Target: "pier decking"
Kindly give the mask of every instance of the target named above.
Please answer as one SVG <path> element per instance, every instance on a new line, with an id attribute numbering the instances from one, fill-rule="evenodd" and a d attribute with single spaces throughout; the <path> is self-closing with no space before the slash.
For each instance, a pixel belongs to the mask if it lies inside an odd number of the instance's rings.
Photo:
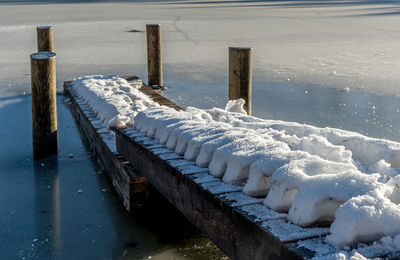
<path id="1" fill-rule="evenodd" d="M 116 137 L 116 150 L 104 141 L 113 136 L 112 131 L 96 125 L 96 119 L 92 110 L 83 102 L 78 99 L 70 89 L 72 82 L 65 82 L 64 87 L 65 94 L 70 98 L 74 113 L 95 151 L 108 176 L 128 211 L 133 211 L 144 203 L 147 193 L 148 181 L 191 222 L 222 249 L 231 259 L 304 259 L 311 258 L 316 254 L 299 246 L 298 242 L 307 240 L 315 244 L 322 243 L 324 235 L 328 234 L 329 229 L 316 227 L 312 228 L 304 228 L 288 223 L 286 215 L 270 210 L 262 205 L 262 199 L 253 198 L 241 193 L 242 186 L 235 186 L 227 184 L 208 174 L 208 169 L 195 166 L 193 162 L 185 161 L 183 157 L 171 151 L 151 138 L 133 129 L 114 129 Z M 146 94 L 160 104 L 179 110 L 183 109 L 162 96 L 144 84 L 140 91 Z M 132 76 L 126 80 L 137 80 Z"/>

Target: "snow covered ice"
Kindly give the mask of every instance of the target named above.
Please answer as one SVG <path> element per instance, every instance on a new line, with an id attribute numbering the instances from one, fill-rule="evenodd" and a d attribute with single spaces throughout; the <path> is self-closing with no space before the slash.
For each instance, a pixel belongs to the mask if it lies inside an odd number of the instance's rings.
<path id="1" fill-rule="evenodd" d="M 353 132 L 330 128 L 320 128 L 296 123 L 262 119 L 249 116 L 241 111 L 242 101 L 230 102 L 227 108 L 237 112 L 232 112 L 218 108 L 208 109 L 199 109 L 190 107 L 185 111 L 178 111 L 156 104 L 122 79 L 115 77 L 94 76 L 77 79 L 73 89 L 89 103 L 103 124 L 116 127 L 133 127 L 191 161 L 200 167 L 208 167 L 209 173 L 229 184 L 243 185 L 242 192 L 253 197 L 264 198 L 264 206 L 282 213 L 287 212 L 287 220 L 301 226 L 308 226 L 318 222 L 333 221 L 325 241 L 338 248 L 356 245 L 360 242 L 369 242 L 392 236 L 400 235 L 400 192 L 399 188 L 400 178 L 398 166 L 400 162 L 400 144 L 387 140 L 370 138 Z M 109 124 L 116 119 L 119 124 Z"/>

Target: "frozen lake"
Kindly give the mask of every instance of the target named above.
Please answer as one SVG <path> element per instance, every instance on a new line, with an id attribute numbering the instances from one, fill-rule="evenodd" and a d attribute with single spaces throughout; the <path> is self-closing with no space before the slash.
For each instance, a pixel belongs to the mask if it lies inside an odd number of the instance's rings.
<path id="1" fill-rule="evenodd" d="M 394 128 L 398 125 L 397 117 L 399 108 L 400 52 L 398 46 L 400 38 L 399 21 L 400 1 L 323 0 L 303 1 L 121 1 L 12 1 L 0 0 L 0 87 L 0 96 L 16 95 L 30 92 L 30 74 L 29 55 L 36 50 L 36 25 L 55 25 L 55 47 L 57 54 L 57 77 L 60 90 L 63 82 L 82 75 L 101 74 L 138 75 L 146 81 L 146 42 L 144 30 L 147 23 L 161 23 L 163 36 L 164 83 L 170 88 L 164 94 L 184 106 L 189 105 L 203 107 L 217 106 L 222 107 L 226 104 L 227 88 L 228 46 L 249 46 L 254 48 L 253 57 L 253 111 L 256 116 L 301 122 L 319 126 L 332 126 L 361 132 L 371 136 L 400 140 Z"/>
<path id="2" fill-rule="evenodd" d="M 217 259 L 223 259 L 224 255 L 181 216 L 168 207 L 162 206 L 150 210 L 149 214 L 141 216 L 127 213 L 102 170 L 100 169 L 92 152 L 88 151 L 88 144 L 83 140 L 67 105 L 58 98 L 59 156 L 33 163 L 31 120 L 31 96 L 17 97 L 0 98 L 0 159 L 0 240 L 1 246 L 0 259 L 146 259 L 150 256 L 154 259 L 209 259 L 209 255 Z"/>
<path id="3" fill-rule="evenodd" d="M 81 75 L 96 73 L 113 73 L 146 75 L 145 70 L 146 59 L 144 30 L 147 23 L 161 23 L 163 27 L 163 57 L 167 85 L 173 79 L 184 81 L 191 80 L 202 82 L 205 88 L 208 83 L 223 80 L 227 73 L 228 46 L 246 46 L 254 48 L 254 78 L 273 83 L 291 82 L 295 85 L 300 84 L 312 85 L 326 88 L 333 87 L 339 89 L 348 88 L 352 91 L 365 91 L 383 94 L 398 95 L 400 55 L 398 44 L 400 38 L 399 23 L 399 1 L 329 0 L 283 1 L 236 0 L 224 1 L 105 1 L 33 1 L 12 1 L 0 0 L 0 54 L 2 58 L 0 74 L 1 85 L 5 85 L 6 89 L 2 88 L 2 95 L 20 91 L 29 91 L 29 54 L 36 50 L 36 25 L 55 25 L 55 47 L 57 54 L 59 82 Z"/>
<path id="4" fill-rule="evenodd" d="M 163 94 L 183 106 L 224 107 L 227 100 L 228 46 L 253 46 L 253 114 L 259 117 L 299 122 L 319 126 L 330 126 L 360 132 L 366 135 L 400 141 L 400 133 L 396 130 L 400 124 L 400 74 L 398 70 L 400 66 L 400 1 L 338 0 L 276 1 L 244 0 L 208 1 L 122 1 L 15 0 L 0 0 L 0 138 L 2 145 L 0 149 L 1 221 L 3 228 L 1 242 L 4 247 L 0 255 L 9 258 L 15 251 L 19 257 L 40 258 L 51 250 L 66 258 L 77 257 L 76 252 L 92 252 L 94 257 L 109 256 L 121 256 L 126 249 L 131 256 L 139 259 L 160 251 L 167 251 L 167 257 L 186 258 L 175 250 L 183 244 L 158 244 L 157 235 L 146 229 L 144 224 L 123 212 L 118 200 L 86 149 L 66 107 L 62 105 L 60 111 L 60 140 L 62 149 L 57 163 L 50 161 L 43 166 L 31 163 L 30 69 L 29 55 L 36 51 L 36 25 L 51 25 L 55 27 L 55 47 L 57 54 L 57 78 L 60 91 L 63 82 L 83 75 L 101 74 L 137 75 L 147 81 L 145 25 L 149 23 L 162 23 L 164 80 L 169 89 Z M 68 170 L 72 168 L 82 170 L 71 175 Z M 130 227 L 136 232 L 127 232 L 126 226 Z M 68 153 L 75 153 L 72 159 L 68 158 Z M 72 195 L 72 200 L 62 200 Z M 23 223 L 24 230 L 17 228 Z"/>

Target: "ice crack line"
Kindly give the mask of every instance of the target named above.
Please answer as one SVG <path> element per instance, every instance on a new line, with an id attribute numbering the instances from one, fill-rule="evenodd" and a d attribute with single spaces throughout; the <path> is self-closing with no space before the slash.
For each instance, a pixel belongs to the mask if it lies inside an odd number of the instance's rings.
<path id="1" fill-rule="evenodd" d="M 180 16 L 176 16 L 176 17 L 172 24 L 176 31 L 180 32 L 183 36 L 185 39 L 186 40 L 192 42 L 193 44 L 197 44 L 194 40 L 189 37 L 189 34 L 177 26 L 177 24 L 181 19 L 181 17 Z"/>

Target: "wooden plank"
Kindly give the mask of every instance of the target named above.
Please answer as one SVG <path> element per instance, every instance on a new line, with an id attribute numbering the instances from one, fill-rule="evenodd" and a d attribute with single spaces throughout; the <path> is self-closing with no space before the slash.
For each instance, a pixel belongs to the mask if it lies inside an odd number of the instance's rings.
<path id="1" fill-rule="evenodd" d="M 155 91 L 150 87 L 144 84 L 143 85 L 139 90 L 150 97 L 151 99 L 161 105 L 162 105 L 169 107 L 179 111 L 184 109 L 183 108 L 164 97 Z"/>
<path id="2" fill-rule="evenodd" d="M 89 119 L 91 113 L 86 113 L 82 110 L 83 104 L 79 105 L 76 98 L 69 89 L 73 84 L 72 80 L 64 83 L 64 94 L 70 99 L 72 107 L 72 111 L 84 134 L 91 145 L 99 161 L 103 167 L 107 176 L 111 182 L 122 201 L 124 206 L 128 211 L 133 212 L 142 209 L 145 205 L 148 194 L 148 182 L 124 157 L 114 153 L 111 151 L 101 136 L 101 131 L 98 131 L 99 128 L 94 126 Z"/>
<path id="3" fill-rule="evenodd" d="M 304 256 L 292 248 L 288 248 L 278 239 L 261 226 L 261 224 L 250 220 L 243 212 L 234 208 L 222 198 L 219 198 L 203 187 L 195 182 L 188 176 L 195 176 L 183 174 L 180 170 L 161 158 L 142 144 L 133 140 L 125 131 L 116 129 L 117 149 L 120 153 L 132 163 L 134 167 L 140 171 L 161 193 L 167 199 L 190 221 L 207 236 L 217 244 L 227 255 L 233 259 L 302 259 Z"/>

